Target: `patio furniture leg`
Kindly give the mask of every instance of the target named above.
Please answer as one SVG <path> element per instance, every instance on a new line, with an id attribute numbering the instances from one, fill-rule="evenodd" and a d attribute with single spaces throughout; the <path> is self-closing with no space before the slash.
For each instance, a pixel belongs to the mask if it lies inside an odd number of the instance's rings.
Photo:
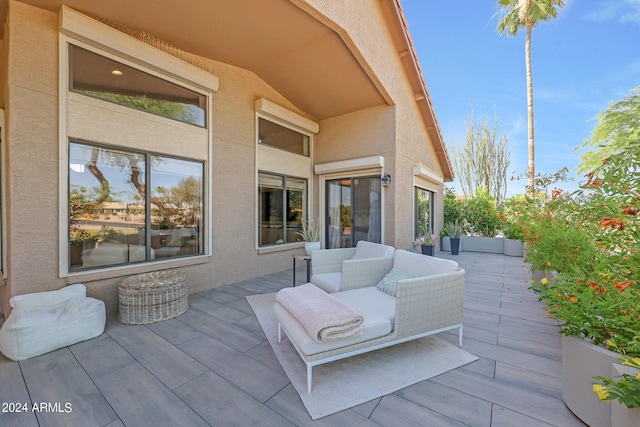
<path id="1" fill-rule="evenodd" d="M 278 342 L 281 342 L 282 338 L 282 326 L 279 322 L 278 324 Z"/>
<path id="2" fill-rule="evenodd" d="M 462 324 L 459 328 L 459 347 L 462 347 L 463 335 L 463 328 Z"/>
<path id="3" fill-rule="evenodd" d="M 312 366 L 309 364 L 307 364 L 307 381 L 308 391 L 309 395 L 311 393 L 312 385 Z"/>

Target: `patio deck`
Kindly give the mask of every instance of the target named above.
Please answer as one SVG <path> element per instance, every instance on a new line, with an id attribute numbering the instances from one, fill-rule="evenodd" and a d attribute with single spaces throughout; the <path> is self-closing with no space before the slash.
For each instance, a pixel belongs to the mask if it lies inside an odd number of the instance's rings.
<path id="1" fill-rule="evenodd" d="M 232 425 L 297 426 L 317 425 L 322 426 L 584 426 L 564 405 L 561 398 L 561 336 L 529 287 L 528 266 L 520 259 L 491 254 L 462 252 L 458 257 L 440 252 L 441 257 L 455 259 L 466 271 L 464 349 L 480 357 L 478 361 L 358 406 L 315 421 L 311 420 L 271 349 L 245 297 L 252 294 L 273 292 L 292 284 L 290 270 L 190 295 L 190 310 L 176 319 L 144 326 L 122 325 L 110 317 L 105 333 L 98 338 L 18 363 L 0 358 L 0 426 L 153 426 L 228 426 Z M 7 403 L 28 403 L 27 413 L 7 412 Z M 49 403 L 49 412 L 32 412 L 32 404 Z M 457 331 L 439 335 L 452 343 L 457 343 Z M 70 412 L 64 412 L 66 403 L 71 403 Z"/>

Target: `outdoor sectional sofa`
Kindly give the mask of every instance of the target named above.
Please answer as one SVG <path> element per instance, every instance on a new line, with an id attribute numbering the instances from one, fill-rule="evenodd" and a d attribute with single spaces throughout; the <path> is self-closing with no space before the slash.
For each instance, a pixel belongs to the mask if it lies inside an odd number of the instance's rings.
<path id="1" fill-rule="evenodd" d="M 457 328 L 459 335 L 459 345 L 462 346 L 463 326 L 463 303 L 465 271 L 453 261 L 436 258 L 402 250 L 396 250 L 393 259 L 393 265 L 386 270 L 369 276 L 366 284 L 360 279 L 352 282 L 342 280 L 342 290 L 331 295 L 344 303 L 363 317 L 361 335 L 333 341 L 319 342 L 313 339 L 298 319 L 278 301 L 274 302 L 274 311 L 278 320 L 278 341 L 282 341 L 282 330 L 286 333 L 307 367 L 307 387 L 310 394 L 312 386 L 312 367 L 319 365 Z M 418 277 L 400 280 L 395 283 L 395 297 L 379 290 L 376 286 L 390 271 L 392 267 L 413 273 Z"/>

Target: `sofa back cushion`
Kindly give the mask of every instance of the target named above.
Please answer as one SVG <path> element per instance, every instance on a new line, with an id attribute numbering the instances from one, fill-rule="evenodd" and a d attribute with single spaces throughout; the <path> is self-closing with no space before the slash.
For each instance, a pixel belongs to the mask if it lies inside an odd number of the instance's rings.
<path id="1" fill-rule="evenodd" d="M 456 271 L 458 267 L 457 263 L 453 261 L 420 254 L 403 250 L 395 251 L 393 267 L 409 271 L 419 276 L 427 276 Z"/>
<path id="2" fill-rule="evenodd" d="M 391 246 L 365 241 L 359 241 L 357 244 L 355 254 L 352 259 L 376 258 L 383 257 L 392 257 L 394 254 L 394 248 Z"/>

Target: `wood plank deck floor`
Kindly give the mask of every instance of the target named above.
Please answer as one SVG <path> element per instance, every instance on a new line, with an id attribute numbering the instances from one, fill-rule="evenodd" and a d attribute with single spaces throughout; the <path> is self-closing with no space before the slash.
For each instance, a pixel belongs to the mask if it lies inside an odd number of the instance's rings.
<path id="1" fill-rule="evenodd" d="M 19 363 L 9 361 L 0 354 L 0 403 L 6 411 L 8 403 L 27 403 L 27 413 L 0 412 L 0 426 L 132 426 L 150 426 L 320 426 L 584 426 L 564 405 L 561 396 L 561 338 L 553 321 L 547 318 L 543 306 L 529 288 L 529 270 L 521 259 L 492 254 L 462 252 L 458 257 L 443 253 L 438 256 L 454 259 L 466 270 L 464 349 L 478 356 L 478 361 L 358 406 L 313 422 L 273 353 L 245 297 L 250 294 L 274 292 L 291 284 L 291 270 L 249 280 L 191 295 L 189 311 L 176 319 L 144 326 L 123 325 L 109 317 L 106 332 L 99 337 Z M 47 402 L 53 412 L 33 412 L 33 403 Z M 439 335 L 452 343 L 458 342 L 456 332 Z M 301 268 L 298 278 L 305 277 Z"/>

